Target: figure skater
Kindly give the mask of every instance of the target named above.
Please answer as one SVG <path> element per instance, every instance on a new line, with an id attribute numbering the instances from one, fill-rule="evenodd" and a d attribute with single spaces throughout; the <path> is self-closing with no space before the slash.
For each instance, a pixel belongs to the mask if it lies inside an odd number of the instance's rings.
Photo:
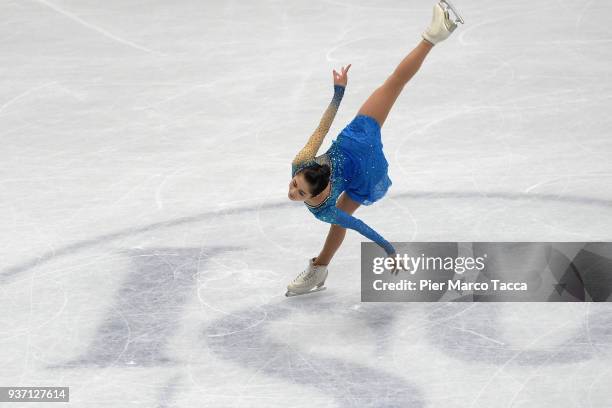
<path id="1" fill-rule="evenodd" d="M 360 205 L 370 205 L 382 198 L 392 183 L 387 173 L 388 163 L 382 150 L 381 129 L 391 108 L 407 82 L 413 77 L 434 45 L 447 38 L 463 20 L 456 10 L 447 0 L 443 0 L 434 6 L 431 24 L 422 35 L 423 39 L 401 62 L 381 86 L 377 88 L 361 107 L 356 116 L 340 133 L 326 153 L 316 157 L 317 152 L 329 130 L 340 104 L 347 82 L 347 75 L 351 65 L 342 68 L 339 73 L 333 70 L 334 95 L 318 126 L 304 147 L 297 154 L 292 162 L 292 177 L 289 187 L 288 198 L 294 201 L 302 201 L 317 219 L 332 224 L 323 247 L 318 256 L 309 260 L 308 266 L 287 287 L 287 296 L 298 295 L 323 290 L 328 273 L 327 267 L 344 239 L 347 228 L 355 230 L 382 247 L 389 257 L 396 253 L 392 245 L 373 229 L 352 215 Z M 453 12 L 455 21 L 450 20 L 449 9 Z"/>

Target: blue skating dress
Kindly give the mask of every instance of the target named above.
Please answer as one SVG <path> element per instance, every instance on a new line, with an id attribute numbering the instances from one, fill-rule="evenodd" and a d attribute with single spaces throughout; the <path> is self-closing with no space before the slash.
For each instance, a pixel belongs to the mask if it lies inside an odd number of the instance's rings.
<path id="1" fill-rule="evenodd" d="M 334 88 L 334 96 L 319 125 L 304 148 L 296 156 L 292 164 L 292 178 L 299 171 L 314 162 L 329 165 L 331 169 L 331 188 L 329 196 L 317 207 L 305 203 L 310 212 L 318 219 L 331 224 L 337 224 L 345 228 L 353 229 L 382 247 L 389 256 L 395 253 L 393 246 L 380 235 L 361 220 L 336 207 L 336 201 L 343 191 L 353 200 L 364 205 L 370 205 L 382 198 L 392 183 L 387 173 L 388 165 L 382 149 L 380 126 L 374 118 L 364 115 L 357 115 L 340 133 L 332 145 L 324 154 L 314 157 L 329 129 L 344 93 L 344 87 L 337 85 Z"/>

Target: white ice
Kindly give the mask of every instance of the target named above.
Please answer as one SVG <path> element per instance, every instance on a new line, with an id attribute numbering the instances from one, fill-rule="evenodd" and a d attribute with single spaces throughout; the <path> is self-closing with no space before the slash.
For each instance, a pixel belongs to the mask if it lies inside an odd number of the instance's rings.
<path id="1" fill-rule="evenodd" d="M 326 292 L 286 300 L 284 287 L 320 249 L 329 227 L 286 198 L 291 158 L 315 128 L 332 95 L 332 70 L 352 62 L 347 91 L 323 150 L 356 113 L 360 105 L 416 43 L 430 18 L 433 1 L 193 1 L 145 1 L 5 0 L 0 3 L 0 328 L 0 386 L 70 386 L 72 407 L 513 407 L 612 407 L 612 309 L 609 304 L 489 303 L 376 304 L 359 302 L 359 235 L 350 231 L 331 266 Z M 437 47 L 398 100 L 382 130 L 393 185 L 387 198 L 355 213 L 391 241 L 612 241 L 612 44 L 609 1 L 455 1 L 467 23 Z"/>

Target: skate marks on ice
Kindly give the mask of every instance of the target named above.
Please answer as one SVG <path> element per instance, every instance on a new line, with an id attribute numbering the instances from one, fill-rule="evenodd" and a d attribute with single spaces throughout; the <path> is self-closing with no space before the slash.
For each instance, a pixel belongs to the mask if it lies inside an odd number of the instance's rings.
<path id="1" fill-rule="evenodd" d="M 450 324 L 435 325 L 428 327 L 428 336 L 432 344 L 438 344 L 441 351 L 452 357 L 472 363 L 482 363 L 500 366 L 512 365 L 517 366 L 534 366 L 575 364 L 612 354 L 612 316 L 604 303 L 581 304 L 580 315 L 576 316 L 575 303 L 527 303 L 497 304 L 476 303 L 474 309 L 468 314 L 457 315 Z M 512 333 L 512 321 L 520 324 L 522 330 L 518 333 Z M 504 307 L 513 309 L 511 321 L 502 319 L 507 318 Z M 507 336 L 522 336 L 518 341 L 507 340 Z M 441 317 L 447 314 L 448 310 L 440 309 Z M 559 308 L 565 309 L 568 313 L 559 313 Z"/>
<path id="2" fill-rule="evenodd" d="M 442 349 L 454 358 L 496 365 L 540 366 L 550 364 L 574 364 L 612 354 L 612 315 L 605 301 L 611 294 L 599 285 L 605 278 L 599 270 L 610 270 L 610 261 L 605 257 L 597 255 L 598 245 L 575 245 L 576 256 L 569 258 L 558 250 L 546 244 L 539 245 L 540 249 L 548 247 L 548 251 L 541 252 L 532 245 L 517 243 L 512 247 L 505 247 L 505 256 L 521 258 L 526 270 L 513 270 L 512 277 L 538 287 L 542 281 L 540 272 L 549 268 L 554 271 L 556 284 L 549 298 L 552 303 L 517 303 L 489 305 L 485 303 L 475 303 L 475 309 L 468 315 L 460 315 L 449 325 L 444 325 L 428 332 L 432 343 L 445 345 Z M 475 277 L 474 281 L 488 281 L 492 279 L 503 279 L 504 264 L 509 260 L 498 252 L 481 272 Z M 494 245 L 474 244 L 474 254 L 481 256 L 499 251 Z M 467 301 L 486 301 L 487 295 L 470 294 L 461 299 Z M 597 263 L 600 269 L 593 270 L 579 265 L 592 265 Z M 583 302 L 587 297 L 595 302 L 577 305 L 572 302 Z M 555 303 L 563 298 L 568 303 Z M 517 324 L 520 328 L 518 332 L 513 331 Z"/>
<path id="3" fill-rule="evenodd" d="M 506 406 L 514 406 L 516 400 L 527 398 L 530 392 L 541 389 L 542 378 L 552 372 L 558 373 L 570 385 L 573 379 L 577 381 L 588 377 L 588 386 L 584 389 L 569 387 L 562 393 L 560 388 L 547 398 L 550 403 L 561 404 L 571 398 L 577 406 L 582 406 L 581 401 L 588 401 L 588 407 L 609 405 L 593 405 L 591 400 L 596 397 L 603 402 L 607 393 L 604 382 L 609 370 L 584 363 L 597 363 L 612 353 L 612 318 L 606 303 L 588 303 L 584 304 L 566 303 L 475 303 L 469 314 L 458 315 L 449 323 L 427 327 L 428 342 L 438 345 L 440 351 L 450 357 L 462 360 L 469 365 L 489 365 L 495 368 L 486 381 L 480 383 L 469 407 L 480 406 L 502 381 L 518 369 L 523 373 Z M 443 317 L 450 312 L 441 309 L 437 312 Z M 447 303 L 448 307 L 457 307 L 457 303 Z"/>
<path id="4" fill-rule="evenodd" d="M 0 284 L 8 283 L 14 277 L 35 267 L 41 266 L 50 261 L 74 255 L 82 251 L 108 244 L 114 241 L 118 241 L 145 233 L 150 233 L 186 225 L 194 225 L 198 223 L 213 220 L 218 220 L 220 216 L 228 216 L 241 215 L 251 213 L 256 213 L 261 210 L 273 209 L 289 207 L 291 203 L 280 202 L 276 203 L 273 202 L 261 205 L 255 205 L 216 210 L 206 212 L 195 215 L 181 217 L 164 221 L 157 222 L 138 227 L 131 227 L 113 232 L 107 233 L 60 247 L 55 248 L 51 250 L 33 257 L 19 264 L 7 268 L 0 272 Z"/>
<path id="5" fill-rule="evenodd" d="M 132 227 L 104 234 L 70 244 L 36 255 L 29 259 L 0 271 L 0 284 L 8 283 L 12 279 L 24 272 L 53 260 L 73 255 L 81 251 L 122 239 L 145 233 L 212 220 L 217 220 L 221 215 L 236 216 L 263 211 L 295 207 L 295 203 L 287 201 L 279 201 L 253 205 L 243 206 L 225 209 L 213 210 L 190 216 L 186 216 L 154 223 L 139 227 Z M 612 210 L 612 199 L 572 195 L 561 196 L 557 194 L 535 193 L 498 192 L 442 191 L 437 192 L 417 191 L 410 191 L 397 194 L 390 194 L 389 198 L 396 200 L 450 200 L 454 199 L 465 200 L 495 200 L 521 202 L 563 203 L 569 205 L 595 207 L 607 210 Z"/>
<path id="6" fill-rule="evenodd" d="M 387 305 L 369 304 L 361 311 L 340 305 L 328 297 L 313 295 L 309 298 L 300 297 L 256 308 L 247 308 L 215 321 L 205 330 L 204 337 L 210 350 L 223 359 L 233 361 L 248 369 L 281 379 L 292 379 L 297 385 L 314 387 L 333 397 L 339 407 L 425 407 L 425 402 L 422 393 L 418 387 L 397 375 L 379 368 L 340 359 L 314 354 L 309 354 L 276 340 L 266 333 L 270 325 L 283 319 L 290 319 L 294 313 L 301 313 L 322 317 L 342 313 L 341 318 L 345 321 L 352 319 L 366 319 L 366 325 L 378 325 L 371 330 L 384 329 L 375 333 L 377 337 L 383 339 L 389 333 L 393 318 Z"/>
<path id="7" fill-rule="evenodd" d="M 204 334 L 209 349 L 221 358 L 232 361 L 253 372 L 284 379 L 293 379 L 296 384 L 315 387 L 333 397 L 339 406 L 420 406 L 424 404 L 422 390 L 396 373 L 390 373 L 388 367 L 378 365 L 362 358 L 363 364 L 319 354 L 311 355 L 273 338 L 271 328 L 281 321 L 292 321 L 299 315 L 313 316 L 324 324 L 329 324 L 327 319 L 334 317 L 347 324 L 342 330 L 353 327 L 352 321 L 360 321 L 377 337 L 373 354 L 380 356 L 393 354 L 399 346 L 390 341 L 398 336 L 398 318 L 406 308 L 414 308 L 410 314 L 419 320 L 410 320 L 409 331 L 425 328 L 427 343 L 454 360 L 462 361 L 471 366 L 488 366 L 493 370 L 491 380 L 483 384 L 482 391 L 509 367 L 529 368 L 517 395 L 546 367 L 561 368 L 583 367 L 585 362 L 607 357 L 612 351 L 612 317 L 605 303 L 572 304 L 546 303 L 443 303 L 430 307 L 402 304 L 357 304 L 352 306 L 340 303 L 327 294 L 291 300 L 235 312 L 210 324 Z M 301 324 L 298 317 L 297 325 L 306 332 L 310 326 Z M 310 337 L 316 342 L 325 340 L 318 339 L 316 333 Z M 309 344 L 307 340 L 302 340 L 301 344 Z"/>
<path id="8" fill-rule="evenodd" d="M 197 286 L 197 276 L 209 258 L 224 252 L 237 250 L 229 247 L 201 248 L 149 248 L 142 250 L 131 250 L 122 251 L 134 266 L 130 270 L 126 278 L 116 293 L 114 303 L 109 309 L 108 314 L 102 320 L 84 354 L 75 360 L 51 368 L 70 368 L 84 366 L 106 367 L 117 366 L 149 367 L 153 366 L 174 365 L 178 363 L 166 354 L 168 342 L 178 332 L 181 319 L 185 313 L 185 304 L 193 294 L 193 288 Z"/>
<path id="9" fill-rule="evenodd" d="M 47 0 L 35 0 L 40 4 L 77 23 L 88 29 L 98 33 L 116 42 L 140 51 L 158 56 L 167 56 L 167 55 L 153 50 L 129 40 L 123 38 L 116 35 L 105 29 L 99 27 L 83 19 L 77 15 L 62 8 Z"/>

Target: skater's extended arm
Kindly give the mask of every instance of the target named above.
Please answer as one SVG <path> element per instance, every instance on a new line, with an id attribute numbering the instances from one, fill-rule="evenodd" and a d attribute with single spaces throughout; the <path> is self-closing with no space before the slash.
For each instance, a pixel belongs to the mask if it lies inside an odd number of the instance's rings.
<path id="1" fill-rule="evenodd" d="M 328 107 L 322 117 L 318 126 L 312 134 L 306 144 L 294 158 L 292 164 L 296 165 L 309 160 L 313 159 L 316 155 L 323 141 L 329 130 L 337 112 L 346 87 L 339 85 L 334 85 L 334 95 Z"/>
<path id="2" fill-rule="evenodd" d="M 388 256 L 395 254 L 395 250 L 393 246 L 379 234 L 361 220 L 336 207 L 332 207 L 326 221 L 342 226 L 342 227 L 354 230 L 371 240 L 375 242 L 384 249 Z"/>
<path id="3" fill-rule="evenodd" d="M 292 163 L 294 170 L 298 164 L 314 159 L 323 141 L 329 130 L 337 112 L 348 81 L 348 71 L 351 65 L 350 63 L 345 69 L 344 65 L 339 73 L 333 70 L 334 96 L 320 121 L 319 125 L 310 137 L 306 144 L 294 158 Z"/>

